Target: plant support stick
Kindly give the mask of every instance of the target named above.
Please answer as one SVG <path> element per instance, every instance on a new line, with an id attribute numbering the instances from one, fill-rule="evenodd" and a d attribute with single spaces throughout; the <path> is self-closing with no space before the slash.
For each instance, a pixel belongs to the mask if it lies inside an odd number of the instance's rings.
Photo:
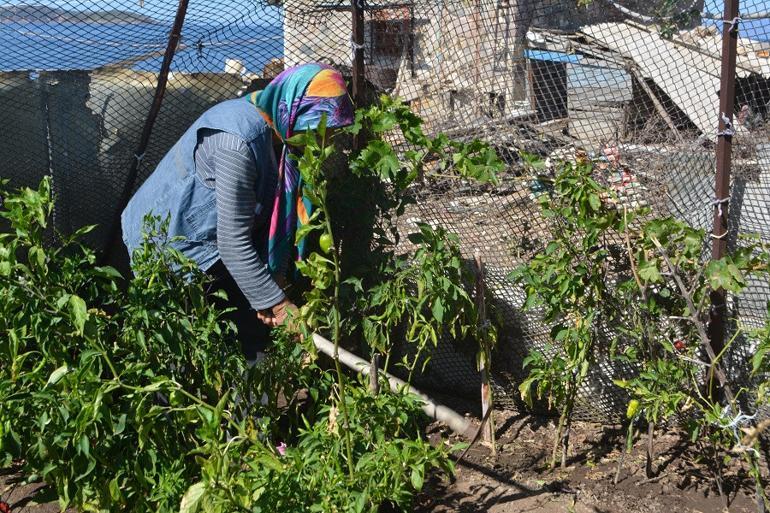
<path id="1" fill-rule="evenodd" d="M 480 253 L 477 249 L 474 254 L 476 295 L 476 306 L 478 314 L 479 362 L 479 368 L 481 376 L 481 394 L 482 418 L 489 418 L 483 428 L 483 441 L 490 446 L 493 456 L 496 456 L 496 448 L 493 415 L 487 413 L 494 407 L 490 379 L 491 350 L 486 333 L 486 319 L 484 273 L 484 268 Z"/>

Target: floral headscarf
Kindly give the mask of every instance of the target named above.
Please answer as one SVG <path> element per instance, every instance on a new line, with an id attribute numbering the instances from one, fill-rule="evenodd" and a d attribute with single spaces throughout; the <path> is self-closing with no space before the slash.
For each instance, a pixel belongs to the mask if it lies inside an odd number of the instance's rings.
<path id="1" fill-rule="evenodd" d="M 264 90 L 253 93 L 248 97 L 284 143 L 278 171 L 278 184 L 271 218 L 268 249 L 268 266 L 274 275 L 282 270 L 292 253 L 297 228 L 307 223 L 312 211 L 312 205 L 303 193 L 304 183 L 295 162 L 287 156 L 293 150 L 284 142 L 297 132 L 316 128 L 325 113 L 327 119 L 326 126 L 330 128 L 341 127 L 352 124 L 354 119 L 353 106 L 342 76 L 338 71 L 324 64 L 312 63 L 286 69 L 267 85 Z M 296 249 L 296 259 L 302 259 L 305 255 L 305 244 L 302 240 Z"/>

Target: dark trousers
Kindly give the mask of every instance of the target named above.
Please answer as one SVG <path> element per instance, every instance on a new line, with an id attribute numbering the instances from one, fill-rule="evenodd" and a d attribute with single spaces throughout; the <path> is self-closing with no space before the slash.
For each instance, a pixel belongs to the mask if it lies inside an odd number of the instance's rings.
<path id="1" fill-rule="evenodd" d="M 227 313 L 224 317 L 234 323 L 238 331 L 238 341 L 247 360 L 256 360 L 258 352 L 264 352 L 270 344 L 270 327 L 259 321 L 254 310 L 220 259 L 206 272 L 215 279 L 211 285 L 210 292 L 222 290 L 227 294 L 227 301 L 212 295 L 210 296 L 215 305 L 222 309 L 229 308 L 235 309 Z"/>

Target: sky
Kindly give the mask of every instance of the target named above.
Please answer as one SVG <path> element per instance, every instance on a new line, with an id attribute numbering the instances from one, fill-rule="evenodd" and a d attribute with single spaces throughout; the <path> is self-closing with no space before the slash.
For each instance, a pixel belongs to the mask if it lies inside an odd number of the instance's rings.
<path id="1" fill-rule="evenodd" d="M 751 39 L 763 41 L 770 41 L 770 19 L 766 19 L 744 20 L 740 25 L 740 35 Z M 766 12 L 770 12 L 770 0 L 739 0 L 739 11 L 743 15 Z M 724 0 L 705 0 L 705 11 L 714 14 L 723 15 L 724 9 Z M 723 25 L 717 21 L 710 22 L 721 29 Z"/>
<path id="2" fill-rule="evenodd" d="M 770 10 L 770 0 L 743 0 L 739 2 L 739 8 L 742 13 L 749 13 Z M 724 2 L 719 0 L 706 0 L 705 4 L 707 12 L 723 12 L 724 6 Z"/>

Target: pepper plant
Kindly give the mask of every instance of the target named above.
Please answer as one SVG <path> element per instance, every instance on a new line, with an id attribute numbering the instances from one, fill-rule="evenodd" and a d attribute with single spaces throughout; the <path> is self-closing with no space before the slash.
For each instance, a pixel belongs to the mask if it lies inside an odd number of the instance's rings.
<path id="1" fill-rule="evenodd" d="M 376 279 L 365 281 L 354 277 L 346 282 L 353 287 L 358 298 L 355 305 L 361 317 L 362 335 L 369 349 L 386 355 L 385 370 L 389 368 L 394 347 L 394 333 L 411 347 L 400 363 L 406 368 L 409 381 L 418 367 L 423 370 L 429 361 L 431 351 L 443 337 L 461 341 L 473 340 L 480 354 L 480 341 L 488 337 L 493 331 L 478 329 L 478 312 L 469 291 L 473 282 L 469 267 L 462 257 L 457 236 L 441 228 L 417 222 L 417 231 L 407 236 L 414 247 L 413 252 L 396 255 L 396 249 L 400 241 L 396 220 L 412 200 L 410 188 L 435 175 L 463 178 L 481 184 L 495 184 L 505 165 L 490 146 L 477 140 L 466 142 L 452 141 L 443 134 L 430 137 L 423 131 L 422 120 L 398 99 L 382 96 L 379 104 L 358 111 L 355 122 L 347 131 L 352 134 L 369 133 L 372 139 L 351 162 L 351 171 L 356 175 L 374 174 L 391 193 L 375 206 L 380 224 L 374 242 L 374 251 L 383 257 L 376 259 L 371 274 Z M 409 148 L 398 154 L 387 139 L 403 140 Z"/>
<path id="2" fill-rule="evenodd" d="M 157 245 L 147 245 L 135 257 L 137 275 L 124 292 L 121 276 L 112 268 L 94 266 L 95 254 L 77 241 L 89 228 L 61 238 L 55 248 L 43 244 L 53 205 L 49 178 L 42 181 L 38 190 L 26 189 L 6 196 L 1 214 L 10 224 L 11 231 L 0 235 L 0 383 L 0 425 L 4 426 L 0 442 L 0 460 L 23 460 L 25 471 L 53 485 L 63 507 L 70 505 L 92 510 L 176 511 L 180 498 L 196 471 L 190 451 L 198 445 L 196 432 L 202 415 L 208 415 L 241 384 L 242 359 L 237 359 L 227 338 L 228 326 L 219 321 L 219 313 L 206 306 L 203 273 L 171 251 L 159 257 Z M 188 281 L 170 268 L 175 265 L 194 278 Z"/>
<path id="3" fill-rule="evenodd" d="M 671 217 L 647 221 L 639 231 L 628 236 L 633 278 L 621 286 L 626 295 L 626 306 L 635 305 L 637 323 L 629 323 L 625 332 L 630 343 L 618 357 L 640 365 L 642 370 L 635 378 L 616 383 L 632 392 L 628 415 L 631 420 L 642 416 L 651 427 L 661 422 L 670 423 L 683 416 L 689 436 L 710 459 L 716 485 L 722 494 L 722 468 L 741 439 L 735 439 L 739 427 L 748 427 L 740 411 L 753 401 L 746 396 L 749 390 L 731 381 L 721 362 L 738 336 L 747 335 L 735 319 L 736 327 L 724 348 L 717 353 L 712 347 L 709 331 L 710 293 L 723 288 L 730 295 L 738 295 L 746 288 L 748 275 L 767 272 L 767 255 L 755 244 L 748 241 L 720 259 L 704 261 L 704 249 L 707 245 L 705 233 Z M 757 447 L 750 447 L 740 453 L 755 481 L 759 501 L 767 501 L 760 475 Z M 754 357 L 754 371 L 758 372 L 763 360 L 760 330 L 759 356 Z M 651 455 L 648 455 L 648 473 L 651 473 Z M 760 386 L 758 396 L 761 401 L 762 391 Z"/>
<path id="4" fill-rule="evenodd" d="M 706 234 L 672 218 L 654 219 L 645 208 L 632 212 L 597 181 L 601 177 L 588 159 L 572 164 L 563 164 L 547 194 L 538 196 L 544 218 L 551 220 L 552 240 L 541 253 L 515 271 L 513 277 L 524 286 L 527 297 L 524 308 L 538 308 L 551 326 L 552 349 L 547 352 L 533 352 L 523 363 L 531 372 L 520 386 L 523 398 L 531 404 L 533 397 L 548 397 L 550 407 L 558 407 L 561 413 L 552 458 L 555 466 L 559 435 L 562 442 L 562 466 L 565 462 L 570 416 L 579 385 L 598 357 L 608 357 L 640 369 L 632 378 L 614 382 L 631 393 L 627 409 L 629 447 L 637 420 L 645 420 L 648 426 L 647 477 L 653 477 L 653 438 L 656 425 L 683 421 L 692 442 L 698 445 L 702 454 L 709 455 L 717 486 L 722 492 L 722 468 L 737 444 L 755 482 L 759 501 L 767 501 L 758 466 L 756 439 L 747 447 L 736 435 L 739 428 L 751 429 L 740 409 L 747 407 L 747 389 L 732 384 L 721 362 L 733 342 L 743 333 L 739 325 L 724 348 L 714 352 L 709 333 L 710 294 L 720 288 L 735 296 L 744 290 L 749 273 L 767 273 L 767 252 L 749 241 L 719 260 L 705 260 Z M 754 358 L 755 373 L 761 374 L 765 359 L 764 341 Z M 599 343 L 606 338 L 604 326 L 614 333 L 607 345 Z M 754 336 L 763 340 L 761 331 Z"/>
<path id="5" fill-rule="evenodd" d="M 545 352 L 534 351 L 522 362 L 531 372 L 519 387 L 523 399 L 532 406 L 533 398 L 548 398 L 549 405 L 559 407 L 560 414 L 550 464 L 555 467 L 561 445 L 561 467 L 566 466 L 571 420 L 578 391 L 597 356 L 600 327 L 611 320 L 614 312 L 608 310 L 613 292 L 610 284 L 611 270 L 620 263 L 613 260 L 606 241 L 622 234 L 628 221 L 607 199 L 607 191 L 593 178 L 593 165 L 589 159 L 573 163 L 564 163 L 548 188 L 551 192 L 537 196 L 543 217 L 550 221 L 551 239 L 542 252 L 513 271 L 511 278 L 523 286 L 526 294 L 525 309 L 541 311 L 545 322 L 551 324 L 552 351 Z"/>
<path id="6" fill-rule="evenodd" d="M 95 511 L 241 511 L 373 511 L 384 501 L 406 510 L 431 467 L 452 472 L 447 446 L 432 447 L 421 435 L 423 421 L 417 400 L 406 393 L 384 392 L 373 398 L 360 382 L 346 382 L 347 423 L 339 416 L 340 390 L 333 379 L 319 367 L 306 360 L 295 337 L 280 331 L 269 361 L 248 371 L 230 327 L 206 297 L 207 279 L 193 264 L 167 245 L 162 224 L 146 229 L 148 241 L 134 254 L 135 277 L 124 292 L 113 269 L 93 267 L 94 254 L 71 240 L 59 249 L 43 250 L 42 239 L 52 204 L 48 180 L 37 189 L 6 196 L 4 214 L 14 230 L 2 236 L 0 295 L 3 309 L 0 369 L 0 449 L 3 461 L 23 460 L 26 473 L 52 484 L 63 506 Z M 285 419 L 298 411 L 278 409 L 275 398 L 279 379 L 286 394 L 303 385 L 314 401 L 300 418 Z M 352 479 L 347 468 L 348 454 L 343 429 L 348 431 L 356 464 Z M 262 393 L 270 394 L 264 407 L 259 400 Z"/>
<path id="7" fill-rule="evenodd" d="M 23 460 L 26 473 L 52 484 L 63 506 L 95 511 L 287 511 L 374 511 L 385 502 L 406 511 L 431 468 L 452 472 L 448 446 L 432 447 L 421 435 L 423 423 L 418 400 L 404 391 L 371 393 L 364 384 L 349 377 L 335 360 L 336 372 L 330 373 L 314 362 L 311 340 L 279 329 L 270 358 L 250 369 L 241 355 L 232 328 L 212 301 L 209 278 L 169 244 L 163 219 L 147 218 L 144 243 L 132 256 L 134 278 L 126 281 L 112 268 L 94 266 L 95 254 L 77 241 L 89 228 L 59 239 L 56 248 L 43 244 L 53 204 L 49 179 L 38 188 L 7 194 L 1 213 L 12 227 L 0 239 L 0 461 Z M 316 211 L 296 237 L 317 237 L 317 250 L 296 267 L 311 282 L 304 303 L 293 322 L 306 336 L 312 328 L 330 336 L 337 346 L 363 320 L 390 308 L 383 301 L 362 305 L 349 299 L 359 290 L 394 290 L 398 293 L 384 296 L 392 303 L 403 301 L 411 285 L 423 288 L 424 294 L 390 325 L 395 332 L 407 321 L 416 328 L 411 340 L 434 343 L 442 333 L 465 334 L 474 315 L 462 282 L 462 265 L 455 238 L 438 228 L 421 227 L 417 251 L 410 257 L 393 258 L 395 242 L 384 236 L 372 250 L 383 255 L 384 272 L 371 282 L 342 274 L 340 263 L 345 241 L 335 236 L 326 162 L 335 152 L 322 122 L 319 129 L 290 141 L 303 147 L 298 163 Z M 398 126 L 424 147 L 404 157 L 377 137 L 353 159 L 352 172 L 374 175 L 386 192 L 404 191 L 427 163 L 470 177 L 492 176 L 501 165 L 488 147 L 479 143 L 454 143 L 442 137 L 430 138 L 421 133 L 420 121 L 399 103 L 387 101 L 356 117 L 383 132 Z M 397 214 L 405 199 L 395 193 L 376 207 Z M 387 289 L 385 282 L 399 275 L 403 286 Z M 299 390 L 304 389 L 309 400 L 300 405 Z"/>

